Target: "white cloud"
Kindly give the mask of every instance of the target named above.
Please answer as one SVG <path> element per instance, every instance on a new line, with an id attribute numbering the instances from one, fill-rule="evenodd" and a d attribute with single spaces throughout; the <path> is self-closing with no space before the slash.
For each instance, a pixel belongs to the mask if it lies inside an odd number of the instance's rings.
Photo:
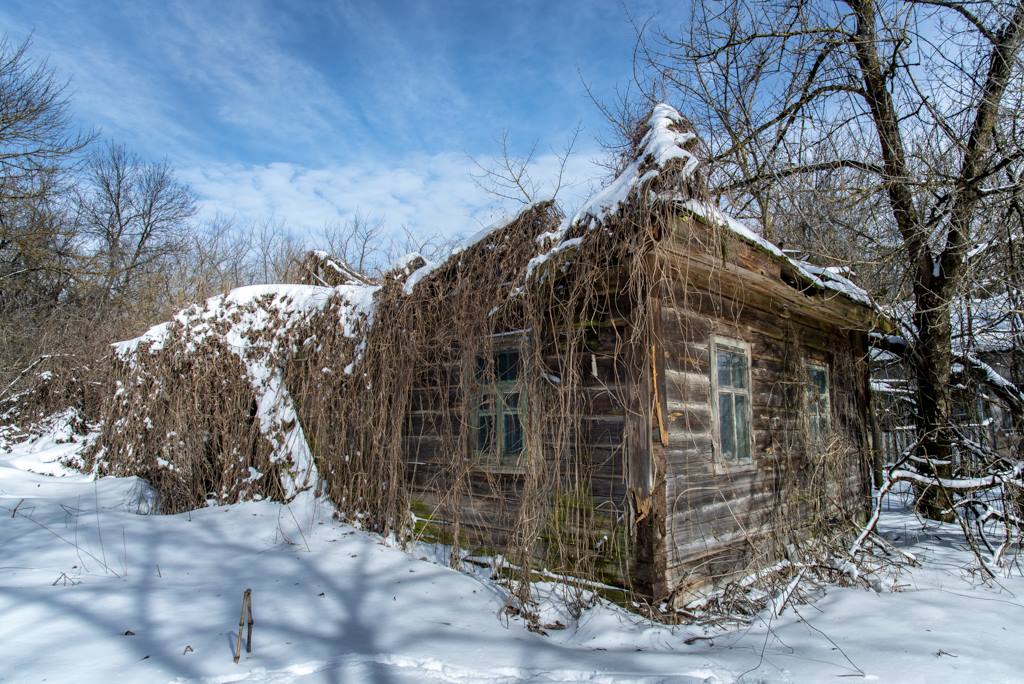
<path id="1" fill-rule="evenodd" d="M 312 168 L 282 162 L 256 166 L 232 164 L 211 164 L 180 169 L 179 175 L 193 186 L 200 198 L 200 217 L 208 219 L 218 215 L 234 217 L 242 224 L 276 218 L 298 232 L 312 231 L 328 223 L 346 220 L 358 214 L 381 220 L 394 232 L 404 227 L 419 237 L 468 235 L 516 207 L 513 203 L 499 201 L 476 184 L 472 175 L 476 167 L 467 156 L 449 153 L 430 155 L 415 155 L 392 165 L 383 161 Z M 565 171 L 565 184 L 558 198 L 563 207 L 574 208 L 592 187 L 602 171 L 594 164 L 595 154 L 577 154 L 570 158 Z M 557 175 L 558 161 L 554 154 L 538 155 L 532 168 L 535 179 L 547 190 Z"/>
<path id="2" fill-rule="evenodd" d="M 333 157 L 360 149 L 373 142 L 348 93 L 293 47 L 300 29 L 286 22 L 287 15 L 261 2 L 202 4 L 175 2 L 163 4 L 127 4 L 109 12 L 117 17 L 118 27 L 107 25 L 102 14 L 88 12 L 82 17 L 42 6 L 35 15 L 0 8 L 0 16 L 16 40 L 33 35 L 33 57 L 48 60 L 60 78 L 70 78 L 72 106 L 86 128 L 99 125 L 107 135 L 126 142 L 149 157 L 199 158 L 229 142 L 234 148 L 257 154 L 268 149 L 273 157 L 289 153 L 302 158 L 315 157 L 329 147 Z M 116 31 L 128 29 L 139 32 L 122 40 Z"/>
<path id="3" fill-rule="evenodd" d="M 104 133 L 122 141 L 127 140 L 135 143 L 144 136 L 148 150 L 173 150 L 197 144 L 197 137 L 159 87 L 156 79 L 137 63 L 138 56 L 128 56 L 124 48 L 104 38 L 92 21 L 68 21 L 68 14 L 42 5 L 34 23 L 21 18 L 8 7 L 0 8 L 0 18 L 6 26 L 13 41 L 18 42 L 31 37 L 32 46 L 30 57 L 34 60 L 43 60 L 54 69 L 58 80 L 67 79 L 69 87 L 66 93 L 83 129 L 100 127 Z"/>
<path id="4" fill-rule="evenodd" d="M 218 119 L 238 132 L 284 148 L 293 148 L 298 144 L 314 147 L 327 136 L 336 136 L 339 129 L 346 132 L 345 144 L 365 144 L 363 128 L 338 83 L 332 82 L 312 62 L 284 46 L 286 40 L 300 40 L 299 27 L 291 25 L 284 13 L 276 12 L 266 4 L 253 2 L 208 6 L 178 2 L 168 7 L 169 24 L 161 30 L 159 55 L 169 63 L 165 66 L 174 78 L 195 88 L 211 103 Z M 139 20 L 144 21 L 149 10 L 144 10 Z"/>

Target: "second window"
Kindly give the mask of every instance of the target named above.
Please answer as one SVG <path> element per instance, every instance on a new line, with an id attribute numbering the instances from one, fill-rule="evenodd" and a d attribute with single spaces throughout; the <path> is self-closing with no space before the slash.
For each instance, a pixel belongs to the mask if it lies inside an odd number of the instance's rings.
<path id="1" fill-rule="evenodd" d="M 718 427 L 718 444 L 722 458 L 729 463 L 749 461 L 751 457 L 751 428 L 749 347 L 745 343 L 729 340 L 715 340 L 713 347 L 713 374 Z"/>

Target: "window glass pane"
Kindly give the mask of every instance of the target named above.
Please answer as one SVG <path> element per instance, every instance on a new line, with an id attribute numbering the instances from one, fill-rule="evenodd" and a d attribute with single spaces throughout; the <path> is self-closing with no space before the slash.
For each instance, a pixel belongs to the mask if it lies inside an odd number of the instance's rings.
<path id="1" fill-rule="evenodd" d="M 496 353 L 495 358 L 495 375 L 498 382 L 503 382 L 514 381 L 519 377 L 520 356 L 518 350 L 504 350 Z"/>
<path id="2" fill-rule="evenodd" d="M 733 355 L 732 365 L 733 369 L 733 386 L 737 388 L 746 388 L 747 384 L 747 361 L 745 353 L 737 353 Z"/>
<path id="3" fill-rule="evenodd" d="M 732 459 L 736 457 L 733 406 L 733 402 L 732 395 L 723 392 L 719 397 L 719 415 L 720 439 L 722 454 L 725 458 Z"/>
<path id="4" fill-rule="evenodd" d="M 814 417 L 812 425 L 812 437 L 816 444 L 822 444 L 826 438 L 828 427 L 828 423 L 826 417 L 820 414 Z"/>
<path id="5" fill-rule="evenodd" d="M 737 394 L 735 397 L 735 413 L 734 418 L 736 426 L 736 455 L 738 459 L 750 459 L 750 418 L 748 409 L 747 398 L 745 394 Z"/>
<path id="6" fill-rule="evenodd" d="M 810 365 L 807 369 L 810 382 L 808 390 L 809 436 L 813 446 L 820 446 L 826 435 L 828 430 L 830 409 L 829 404 L 828 376 L 825 367 Z"/>
<path id="7" fill-rule="evenodd" d="M 504 404 L 506 409 L 513 410 L 517 410 L 519 406 L 519 392 L 513 392 L 505 395 L 504 398 Z"/>
<path id="8" fill-rule="evenodd" d="M 477 429 L 477 450 L 481 452 L 489 452 L 493 451 L 494 443 L 494 417 L 489 415 L 479 415 Z"/>
<path id="9" fill-rule="evenodd" d="M 727 388 L 732 386 L 732 366 L 730 358 L 731 353 L 720 348 L 716 350 L 717 362 L 718 384 L 721 387 Z"/>
<path id="10" fill-rule="evenodd" d="M 506 414 L 504 417 L 504 455 L 517 455 L 522 451 L 523 445 L 523 432 L 521 422 L 518 414 Z"/>
<path id="11" fill-rule="evenodd" d="M 818 396 L 827 396 L 828 392 L 827 376 L 826 372 L 823 368 L 811 367 L 810 372 L 811 381 L 815 391 Z"/>
<path id="12" fill-rule="evenodd" d="M 477 412 L 490 414 L 495 412 L 495 408 L 494 395 L 489 392 L 485 392 L 480 395 L 480 401 Z"/>
<path id="13" fill-rule="evenodd" d="M 475 379 L 479 382 L 485 378 L 486 372 L 486 363 L 485 358 L 481 355 L 477 355 L 475 358 Z"/>
<path id="14" fill-rule="evenodd" d="M 744 352 L 718 348 L 716 353 L 717 357 L 718 377 L 718 383 L 720 387 L 729 388 L 745 388 L 747 384 L 747 365 L 746 356 Z"/>

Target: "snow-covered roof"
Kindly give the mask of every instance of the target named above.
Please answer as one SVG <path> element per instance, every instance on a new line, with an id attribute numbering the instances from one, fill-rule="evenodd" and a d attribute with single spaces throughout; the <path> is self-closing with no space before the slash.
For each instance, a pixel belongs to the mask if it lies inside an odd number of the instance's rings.
<path id="1" fill-rule="evenodd" d="M 641 192 L 648 192 L 651 200 L 673 202 L 680 208 L 726 230 L 788 265 L 811 287 L 837 294 L 859 305 L 875 308 L 867 292 L 853 283 L 836 268 L 822 267 L 790 258 L 778 247 L 741 222 L 731 217 L 712 204 L 680 193 L 677 185 L 693 176 L 700 167 L 700 159 L 693 152 L 699 142 L 691 126 L 681 114 L 668 104 L 660 103 L 653 108 L 635 157 L 613 181 L 588 199 L 574 215 L 565 217 L 557 226 L 536 236 L 537 252 L 527 263 L 525 276 L 529 278 L 545 263 L 559 254 L 580 247 L 587 234 L 616 215 Z M 424 265 L 406 280 L 406 292 L 411 293 L 418 283 L 450 260 L 470 247 L 488 239 L 497 231 L 510 224 L 516 216 L 496 222 L 462 243 L 444 259 Z M 655 189 L 655 180 L 671 168 L 673 187 Z M 520 211 L 518 217 L 537 205 L 531 205 Z"/>
<path id="2" fill-rule="evenodd" d="M 952 310 L 953 342 L 956 351 L 961 352 L 973 351 L 984 352 L 1007 351 L 1020 346 L 1024 335 L 1024 312 L 1019 309 L 1007 293 L 1000 293 L 987 297 L 966 297 L 955 301 Z"/>
<path id="3" fill-rule="evenodd" d="M 681 173 L 685 176 L 691 175 L 699 165 L 699 159 L 685 147 L 696 142 L 696 135 L 689 131 L 689 124 L 675 109 L 665 103 L 654 107 L 646 125 L 647 130 L 640 143 L 638 154 L 614 180 L 589 198 L 573 216 L 567 216 L 556 226 L 536 236 L 537 252 L 527 263 L 526 276 L 531 276 L 539 266 L 557 254 L 577 247 L 583 242 L 579 234 L 594 228 L 616 214 L 633 194 L 647 182 L 655 178 L 671 163 L 681 164 Z M 463 241 L 443 259 L 428 263 L 410 275 L 405 284 L 406 293 L 411 293 L 418 283 L 466 250 L 490 239 L 495 233 L 508 226 L 518 218 L 551 200 L 545 199 L 522 208 L 514 215 L 495 222 Z"/>
<path id="4" fill-rule="evenodd" d="M 710 203 L 692 199 L 687 199 L 680 202 L 681 207 L 706 221 L 727 229 L 739 238 L 778 259 L 787 263 L 811 285 L 820 289 L 832 291 L 845 297 L 858 304 L 868 307 L 873 307 L 873 303 L 867 292 L 842 275 L 842 267 L 822 267 L 790 257 L 779 247 L 766 239 L 738 220 L 731 217 Z"/>
<path id="5" fill-rule="evenodd" d="M 951 301 L 951 348 L 955 354 L 1003 352 L 1019 348 L 1024 340 L 1024 312 L 1016 306 L 1013 298 L 1005 292 L 984 297 L 960 296 Z M 908 336 L 913 337 L 916 333 L 913 322 L 914 303 L 904 299 L 889 306 L 890 314 L 893 318 L 900 320 Z"/>
<path id="6" fill-rule="evenodd" d="M 872 378 L 870 382 L 871 390 L 883 394 L 904 395 L 908 395 L 912 394 L 912 390 L 907 387 L 905 382 L 882 378 Z"/>
<path id="7" fill-rule="evenodd" d="M 505 215 L 464 239 L 458 241 L 454 247 L 442 258 L 431 261 L 424 259 L 424 264 L 412 272 L 405 280 L 404 288 L 405 294 L 411 294 L 418 283 L 468 249 L 489 239 L 492 235 L 508 226 L 521 216 L 544 204 L 550 203 L 551 199 L 543 199 L 529 204 L 510 215 Z M 401 269 L 417 258 L 423 258 L 419 253 L 411 253 L 399 258 L 392 266 L 392 270 Z"/>
<path id="8" fill-rule="evenodd" d="M 204 303 L 192 305 L 180 311 L 169 321 L 153 326 L 141 336 L 114 344 L 115 351 L 125 359 L 143 347 L 151 353 L 161 351 L 176 325 L 189 329 L 189 342 L 194 348 L 212 334 L 220 335 L 227 347 L 242 355 L 261 331 L 272 327 L 278 334 L 286 332 L 312 313 L 322 311 L 333 298 L 339 298 L 349 305 L 341 309 L 355 316 L 369 314 L 372 309 L 372 295 L 378 288 L 374 286 L 346 285 L 335 287 L 289 284 L 266 284 L 241 287 L 208 299 Z M 346 316 L 340 323 L 350 329 L 353 320 Z M 226 331 L 214 330 L 218 324 L 227 326 Z"/>
<path id="9" fill-rule="evenodd" d="M 670 163 L 676 161 L 680 162 L 679 175 L 683 178 L 691 176 L 699 166 L 699 159 L 686 147 L 696 143 L 696 134 L 689 130 L 690 124 L 672 106 L 662 103 L 654 107 L 647 123 L 647 132 L 641 140 L 638 153 L 630 164 L 608 185 L 589 198 L 571 218 L 567 218 L 555 231 L 538 236 L 537 241 L 542 244 L 563 238 L 572 226 L 584 226 L 592 229 L 617 213 L 634 192 L 663 172 Z"/>
<path id="10" fill-rule="evenodd" d="M 672 202 L 684 210 L 729 230 L 732 234 L 791 266 L 809 284 L 841 295 L 857 303 L 872 306 L 867 294 L 835 269 L 821 267 L 790 258 L 782 250 L 712 204 L 679 194 L 678 185 L 693 176 L 701 164 L 694 151 L 698 141 L 689 123 L 672 107 L 664 103 L 654 106 L 634 158 L 611 183 L 588 199 L 576 213 L 536 236 L 536 252 L 525 265 L 527 279 L 548 259 L 581 246 L 588 233 L 615 216 L 640 193 L 649 193 L 648 199 Z M 331 301 L 340 301 L 341 321 L 348 335 L 355 320 L 372 318 L 373 296 L 380 285 L 347 284 L 334 287 L 307 285 L 261 285 L 240 288 L 180 311 L 170 322 L 155 326 L 138 338 L 114 345 L 118 354 L 125 359 L 143 346 L 151 352 L 160 351 L 175 323 L 188 328 L 191 344 L 198 344 L 209 334 L 222 335 L 225 345 L 243 356 L 258 332 L 270 327 L 279 335 L 323 309 Z M 550 200 L 526 206 L 515 216 L 498 220 L 457 245 L 443 260 L 428 262 L 412 271 L 403 283 L 407 295 L 421 282 L 463 252 L 484 243 L 519 218 L 543 205 L 550 205 Z M 671 169 L 673 186 L 656 188 L 652 182 Z M 399 260 L 398 268 L 410 267 L 419 255 L 408 255 Z"/>
<path id="11" fill-rule="evenodd" d="M 288 497 L 311 485 L 316 479 L 313 460 L 292 400 L 285 383 L 281 361 L 292 332 L 324 312 L 338 312 L 336 323 L 346 337 L 356 337 L 373 316 L 374 295 L 380 286 L 350 284 L 333 287 L 285 284 L 243 286 L 180 311 L 171 321 L 154 326 L 139 337 L 113 345 L 115 354 L 129 366 L 140 368 L 146 356 L 158 354 L 174 341 L 183 345 L 185 353 L 192 353 L 206 344 L 213 344 L 237 356 L 246 370 L 246 379 L 252 388 L 260 430 L 275 447 L 270 460 L 284 464 L 282 484 Z M 355 344 L 357 354 L 363 345 Z"/>

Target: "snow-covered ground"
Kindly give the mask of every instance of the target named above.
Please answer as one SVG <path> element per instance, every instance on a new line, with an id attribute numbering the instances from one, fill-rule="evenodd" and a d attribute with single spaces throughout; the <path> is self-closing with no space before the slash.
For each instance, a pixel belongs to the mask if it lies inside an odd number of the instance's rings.
<path id="1" fill-rule="evenodd" d="M 543 635 L 528 632 L 521 620 L 504 618 L 502 589 L 484 578 L 454 571 L 428 558 L 423 549 L 411 553 L 332 519 L 330 504 L 304 496 L 287 506 L 264 502 L 210 508 L 174 516 L 148 515 L 147 486 L 137 479 L 93 478 L 62 468 L 58 461 L 82 447 L 60 431 L 37 440 L 0 449 L 0 682 L 322 681 L 335 682 L 623 682 L 834 681 L 848 678 L 898 682 L 1021 681 L 1024 677 L 1021 627 L 1024 623 L 1024 579 L 1004 579 L 1001 586 L 980 587 L 964 569 L 970 564 L 956 528 L 925 528 L 907 512 L 888 511 L 882 520 L 888 537 L 910 548 L 924 563 L 902 575 L 900 592 L 877 594 L 857 589 L 833 589 L 811 605 L 789 606 L 781 617 L 708 638 L 700 628 L 652 625 L 611 605 L 592 608 L 566 629 Z M 233 654 L 242 594 L 247 586 L 253 588 L 254 650 L 235 665 Z"/>

